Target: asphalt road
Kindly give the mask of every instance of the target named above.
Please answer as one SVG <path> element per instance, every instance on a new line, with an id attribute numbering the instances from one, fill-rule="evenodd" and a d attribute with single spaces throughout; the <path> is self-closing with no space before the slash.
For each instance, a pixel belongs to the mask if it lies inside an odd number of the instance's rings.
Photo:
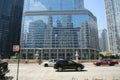
<path id="1" fill-rule="evenodd" d="M 53 69 L 53 67 L 45 67 L 41 65 L 35 64 L 20 64 L 19 72 L 19 76 L 18 80 L 96 80 L 94 79 L 101 80 L 120 80 L 120 63 L 119 65 L 111 66 L 95 66 L 91 63 L 82 63 L 86 66 L 85 67 L 83 71 L 67 70 L 60 72 L 56 71 L 58 70 Z M 9 66 L 10 72 L 6 75 L 4 79 L 0 79 L 3 80 L 16 80 L 17 68 L 17 64 L 9 64 Z"/>

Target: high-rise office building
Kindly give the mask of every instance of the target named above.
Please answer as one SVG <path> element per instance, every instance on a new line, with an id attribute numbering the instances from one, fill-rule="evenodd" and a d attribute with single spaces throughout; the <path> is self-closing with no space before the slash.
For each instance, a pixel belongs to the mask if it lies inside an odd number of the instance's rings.
<path id="1" fill-rule="evenodd" d="M 30 23 L 29 28 L 29 32 L 28 30 L 26 41 L 27 41 L 26 44 L 28 48 L 38 48 L 39 47 L 40 48 L 44 46 L 44 39 L 43 41 L 45 29 L 46 25 L 42 20 L 38 20 L 34 22 L 32 22 Z"/>
<path id="2" fill-rule="evenodd" d="M 110 47 L 110 51 L 115 54 L 118 53 L 120 53 L 120 23 L 119 25 L 120 21 L 120 0 L 104 0 L 105 2 L 105 6 L 107 18 L 108 30 L 109 41 Z"/>
<path id="3" fill-rule="evenodd" d="M 0 0 L 0 54 L 2 57 L 3 58 L 8 58 L 12 55 L 14 55 L 13 50 L 13 45 L 19 45 L 20 41 L 21 26 L 22 14 L 24 0 Z"/>
<path id="4" fill-rule="evenodd" d="M 41 0 L 37 0 L 37 2 L 32 2 L 35 3 L 38 5 L 39 2 L 39 6 L 37 11 L 32 10 L 33 8 L 33 7 L 28 10 L 24 11 L 24 14 L 25 18 L 28 18 L 32 16 L 34 18 L 32 19 L 36 19 L 36 16 L 38 16 L 37 19 L 43 21 L 41 25 L 41 22 L 37 22 L 40 24 L 36 28 L 32 28 L 32 29 L 30 32 L 30 27 L 32 27 L 31 22 L 28 26 L 29 28 L 29 33 L 34 36 L 39 34 L 33 34 L 36 33 L 42 34 L 40 35 L 44 37 L 36 37 L 36 38 L 31 36 L 27 41 L 34 40 L 43 40 L 43 43 L 38 43 L 38 45 L 43 45 L 41 48 L 40 46 L 34 47 L 36 45 L 31 45 L 31 48 L 28 46 L 25 47 L 25 44 L 23 43 L 25 40 L 24 36 L 26 35 L 23 30 L 24 35 L 22 36 L 21 43 L 21 56 L 28 59 L 33 59 L 35 53 L 38 53 L 41 59 L 64 59 L 75 59 L 75 54 L 78 53 L 80 59 L 94 59 L 99 52 L 98 33 L 97 24 L 97 20 L 95 16 L 88 10 L 84 8 L 84 4 L 83 0 L 45 0 L 47 1 Z M 25 26 L 24 26 L 28 20 L 24 19 L 26 20 L 25 22 L 24 20 L 22 28 L 27 30 L 28 28 Z M 43 25 L 43 23 L 46 24 L 44 30 L 40 29 L 39 27 Z M 26 45 L 34 44 L 33 43 L 33 41 L 31 41 L 31 42 Z M 36 22 L 33 20 L 32 23 L 32 24 Z M 44 33 L 39 33 L 42 31 L 44 31 Z M 32 6 L 35 5 L 34 3 Z M 31 1 L 33 0 L 29 0 Z M 41 5 L 41 9 L 40 7 Z"/>
<path id="5" fill-rule="evenodd" d="M 109 51 L 108 45 L 108 41 L 107 30 L 105 29 L 103 29 L 100 37 L 99 40 L 100 51 L 102 52 Z"/>

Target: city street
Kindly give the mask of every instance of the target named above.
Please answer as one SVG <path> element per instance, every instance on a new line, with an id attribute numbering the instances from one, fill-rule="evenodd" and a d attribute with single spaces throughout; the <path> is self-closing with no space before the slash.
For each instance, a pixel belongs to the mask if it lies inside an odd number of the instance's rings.
<path id="1" fill-rule="evenodd" d="M 0 0 L 0 80 L 120 80 L 120 0 Z M 68 60 L 73 60 L 80 63 L 80 61 L 83 65 Z M 75 70 L 63 70 L 65 69 L 77 69 Z M 53 67 L 47 67 L 49 66 L 55 66 Z"/>
<path id="2" fill-rule="evenodd" d="M 102 80 L 100 79 L 105 80 L 120 80 L 120 63 L 119 65 L 111 66 L 95 66 L 91 63 L 82 63 L 85 65 L 85 69 L 84 70 L 79 72 L 80 71 L 71 70 L 67 70 L 60 72 L 56 71 L 58 70 L 53 69 L 53 67 L 45 67 L 41 65 L 35 64 L 20 64 L 19 73 L 19 80 L 92 80 L 97 79 Z M 17 66 L 17 64 L 9 64 L 9 66 L 10 72 L 6 75 L 5 79 L 6 78 L 5 80 L 16 80 Z"/>

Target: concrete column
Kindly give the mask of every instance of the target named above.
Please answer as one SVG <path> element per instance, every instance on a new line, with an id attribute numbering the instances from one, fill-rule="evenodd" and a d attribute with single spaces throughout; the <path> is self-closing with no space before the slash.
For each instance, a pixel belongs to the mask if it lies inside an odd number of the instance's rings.
<path id="1" fill-rule="evenodd" d="M 59 58 L 58 55 L 59 57 L 58 52 L 58 48 L 57 51 L 57 59 Z"/>
<path id="2" fill-rule="evenodd" d="M 49 48 L 49 59 L 51 59 L 51 55 L 50 50 Z"/>
<path id="3" fill-rule="evenodd" d="M 33 59 L 36 58 L 35 54 L 36 56 L 36 52 L 34 48 L 34 52 L 33 55 L 34 55 Z"/>
<path id="4" fill-rule="evenodd" d="M 26 58 L 24 59 L 28 60 L 28 49 L 26 49 Z"/>
<path id="5" fill-rule="evenodd" d="M 89 59 L 91 59 L 90 48 L 89 50 Z"/>
<path id="6" fill-rule="evenodd" d="M 97 56 L 96 51 L 95 49 L 94 52 L 94 59 L 98 58 L 95 56 Z"/>
<path id="7" fill-rule="evenodd" d="M 74 59 L 74 55 L 75 57 L 74 52 L 74 48 L 73 51 L 73 61 Z"/>
<path id="8" fill-rule="evenodd" d="M 28 63 L 28 49 L 26 49 L 26 54 L 25 59 L 25 63 Z"/>
<path id="9" fill-rule="evenodd" d="M 81 61 L 82 59 L 82 48 L 81 50 Z"/>
<path id="10" fill-rule="evenodd" d="M 65 60 L 66 58 L 66 48 L 65 50 Z"/>
<path id="11" fill-rule="evenodd" d="M 94 59 L 96 59 L 96 51 L 94 49 Z"/>
<path id="12" fill-rule="evenodd" d="M 41 49 L 41 61 L 43 58 L 43 49 Z"/>

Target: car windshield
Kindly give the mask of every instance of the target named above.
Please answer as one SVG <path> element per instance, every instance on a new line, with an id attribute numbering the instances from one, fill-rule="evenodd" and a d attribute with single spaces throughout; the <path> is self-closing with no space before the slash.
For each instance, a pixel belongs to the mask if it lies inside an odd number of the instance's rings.
<path id="1" fill-rule="evenodd" d="M 74 64 L 76 62 L 72 61 L 67 61 L 71 64 Z"/>
<path id="2" fill-rule="evenodd" d="M 54 59 L 54 63 L 55 62 L 58 60 Z"/>
<path id="3" fill-rule="evenodd" d="M 56 62 L 58 60 L 55 59 L 51 59 L 53 60 L 49 60 L 49 62 Z"/>
<path id="4" fill-rule="evenodd" d="M 109 59 L 107 59 L 109 60 L 105 59 L 100 61 L 113 61 Z"/>
<path id="5" fill-rule="evenodd" d="M 113 60 L 109 60 L 107 61 L 111 61 Z"/>

